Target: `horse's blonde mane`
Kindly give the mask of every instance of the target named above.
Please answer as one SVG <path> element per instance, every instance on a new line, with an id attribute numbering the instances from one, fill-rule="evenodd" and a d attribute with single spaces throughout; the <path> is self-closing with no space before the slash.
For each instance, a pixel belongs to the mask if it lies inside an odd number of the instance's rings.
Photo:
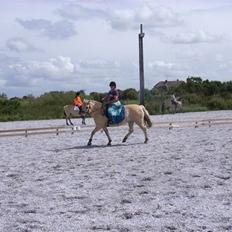
<path id="1" fill-rule="evenodd" d="M 89 100 L 85 99 L 87 100 L 83 100 L 87 102 L 86 103 L 92 102 L 93 104 L 97 104 L 101 105 L 103 104 L 99 101 L 93 100 L 91 99 Z"/>
<path id="2" fill-rule="evenodd" d="M 91 102 L 93 102 L 96 103 L 94 102 L 99 103 L 101 102 L 95 100 L 89 99 L 85 99 L 82 101 L 86 103 Z"/>

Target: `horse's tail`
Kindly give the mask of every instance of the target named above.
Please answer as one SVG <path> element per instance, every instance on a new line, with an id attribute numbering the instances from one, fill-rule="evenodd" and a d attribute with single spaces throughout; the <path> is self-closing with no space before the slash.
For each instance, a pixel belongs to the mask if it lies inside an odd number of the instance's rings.
<path id="1" fill-rule="evenodd" d="M 150 118 L 150 116 L 147 110 L 146 110 L 144 106 L 142 106 L 142 109 L 144 113 L 144 121 L 148 128 L 152 127 L 152 122 Z"/>

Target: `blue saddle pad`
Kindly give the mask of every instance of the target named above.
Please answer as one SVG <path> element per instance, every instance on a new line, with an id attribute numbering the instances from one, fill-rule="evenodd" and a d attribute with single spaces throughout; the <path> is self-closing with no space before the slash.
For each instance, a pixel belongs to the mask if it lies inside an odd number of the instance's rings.
<path id="1" fill-rule="evenodd" d="M 119 102 L 116 102 L 112 104 L 108 107 L 108 117 L 110 121 L 114 124 L 117 124 L 123 121 L 125 117 L 125 106 L 123 105 Z"/>

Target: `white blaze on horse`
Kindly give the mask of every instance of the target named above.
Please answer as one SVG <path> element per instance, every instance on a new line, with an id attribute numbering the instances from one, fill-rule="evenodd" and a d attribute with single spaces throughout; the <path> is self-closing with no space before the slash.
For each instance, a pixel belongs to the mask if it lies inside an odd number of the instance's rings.
<path id="1" fill-rule="evenodd" d="M 81 117 L 82 119 L 82 123 L 83 125 L 87 124 L 85 122 L 85 115 L 84 113 L 80 113 L 80 111 L 75 109 L 74 110 L 75 106 L 73 105 L 66 105 L 62 108 L 64 109 L 64 114 L 66 121 L 66 125 L 73 125 L 72 121 L 71 120 L 72 117 Z"/>
<path id="2" fill-rule="evenodd" d="M 129 129 L 128 133 L 125 136 L 122 141 L 122 142 L 126 142 L 129 136 L 133 131 L 134 122 L 135 123 L 140 127 L 144 134 L 145 138 L 144 144 L 145 143 L 147 143 L 148 139 L 147 132 L 147 128 L 151 127 L 152 123 L 148 112 L 143 105 L 132 104 L 130 105 L 125 105 L 125 117 L 122 122 L 116 125 L 124 125 L 122 124 L 128 123 Z M 109 134 L 107 127 L 108 118 L 104 115 L 103 107 L 102 103 L 97 101 L 91 100 L 84 100 L 83 107 L 83 109 L 92 116 L 95 122 L 95 127 L 90 136 L 88 143 L 89 147 L 92 143 L 92 140 L 95 133 L 100 130 L 103 129 L 108 139 L 108 144 L 106 145 L 111 145 L 112 140 Z"/>

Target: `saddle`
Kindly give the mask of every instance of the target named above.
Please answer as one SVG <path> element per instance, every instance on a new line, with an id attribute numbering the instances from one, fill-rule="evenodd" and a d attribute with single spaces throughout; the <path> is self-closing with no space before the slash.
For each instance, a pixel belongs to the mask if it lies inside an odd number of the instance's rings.
<path id="1" fill-rule="evenodd" d="M 108 107 L 107 112 L 107 116 L 110 122 L 110 124 L 118 124 L 124 120 L 125 116 L 125 106 L 120 103 L 120 101 L 116 101 L 118 102 L 113 103 Z"/>
<path id="2" fill-rule="evenodd" d="M 80 110 L 78 106 L 74 106 L 74 111 L 78 111 L 79 113 Z"/>

